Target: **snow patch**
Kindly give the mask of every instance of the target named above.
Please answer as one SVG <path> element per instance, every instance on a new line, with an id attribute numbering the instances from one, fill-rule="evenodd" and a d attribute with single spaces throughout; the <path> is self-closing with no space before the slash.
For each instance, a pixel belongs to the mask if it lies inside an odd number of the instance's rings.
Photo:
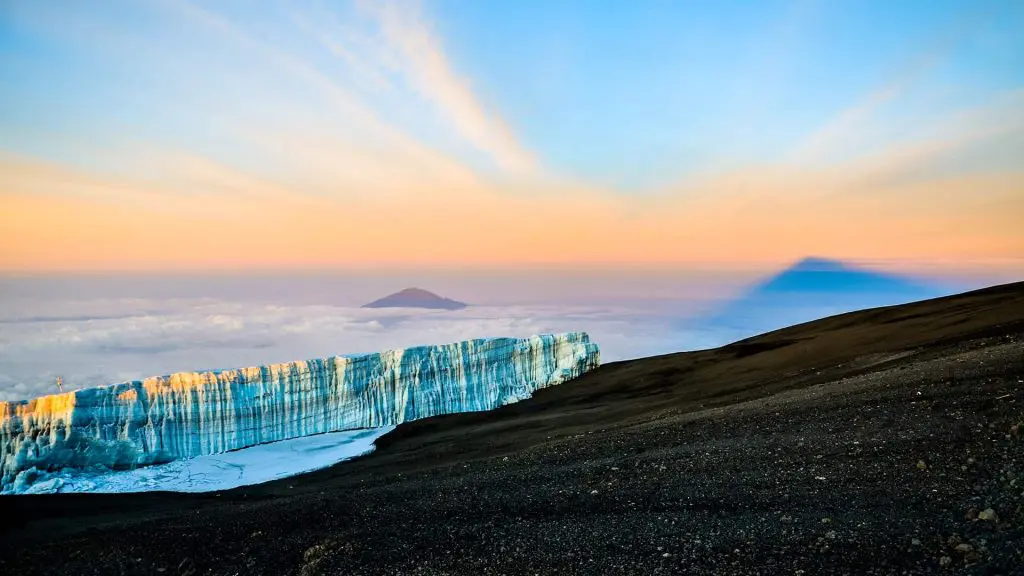
<path id="1" fill-rule="evenodd" d="M 235 451 L 198 457 L 124 471 L 110 472 L 67 469 L 52 473 L 40 472 L 34 469 L 23 471 L 4 494 L 87 493 L 118 493 L 160 491 L 188 492 L 192 493 L 218 491 L 263 483 L 325 468 L 373 452 L 375 440 L 393 430 L 394 425 L 378 428 L 325 433 L 255 446 Z"/>

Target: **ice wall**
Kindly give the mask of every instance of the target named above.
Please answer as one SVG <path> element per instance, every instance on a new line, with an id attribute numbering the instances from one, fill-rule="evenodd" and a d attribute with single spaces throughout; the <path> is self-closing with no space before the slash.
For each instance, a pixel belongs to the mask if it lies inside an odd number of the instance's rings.
<path id="1" fill-rule="evenodd" d="M 1 489 L 13 482 L 19 473 L 66 468 L 122 469 L 228 451 L 254 445 L 325 432 L 385 426 L 446 413 L 487 410 L 529 397 L 534 391 L 574 378 L 599 365 L 599 350 L 584 332 L 523 338 L 500 338 L 412 348 L 350 357 L 335 357 L 241 369 L 196 373 L 187 372 L 19 401 L 0 403 L 0 455 L 2 459 Z"/>

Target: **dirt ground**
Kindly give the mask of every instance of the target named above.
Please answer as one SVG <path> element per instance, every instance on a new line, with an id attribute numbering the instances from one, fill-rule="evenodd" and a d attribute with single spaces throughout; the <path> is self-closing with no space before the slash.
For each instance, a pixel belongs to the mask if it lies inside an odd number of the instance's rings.
<path id="1" fill-rule="evenodd" d="M 572 382 L 540 392 L 532 399 L 491 412 L 446 416 L 405 424 L 380 440 L 375 454 L 313 474 L 209 495 L 166 494 L 17 496 L 0 498 L 0 574 L 954 574 L 1024 574 L 1024 282 L 926 302 L 848 314 L 785 329 L 721 348 L 610 364 Z"/>

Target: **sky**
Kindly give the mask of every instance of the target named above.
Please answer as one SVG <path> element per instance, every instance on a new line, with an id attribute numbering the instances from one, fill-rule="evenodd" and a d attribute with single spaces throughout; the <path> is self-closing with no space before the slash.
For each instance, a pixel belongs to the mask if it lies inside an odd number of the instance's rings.
<path id="1" fill-rule="evenodd" d="M 1024 271 L 1024 8 L 1020 1 L 614 1 L 424 2 L 266 1 L 103 0 L 95 2 L 4 0 L 0 10 L 0 273 L 370 270 L 768 269 L 810 255 L 871 262 L 883 267 L 1019 279 Z"/>

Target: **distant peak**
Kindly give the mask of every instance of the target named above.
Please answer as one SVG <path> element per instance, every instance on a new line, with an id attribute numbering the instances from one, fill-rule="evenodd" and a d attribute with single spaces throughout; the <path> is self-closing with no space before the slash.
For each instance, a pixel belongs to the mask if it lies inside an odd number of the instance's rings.
<path id="1" fill-rule="evenodd" d="M 392 295 L 414 296 L 418 296 L 440 298 L 437 294 L 420 288 L 414 287 L 411 287 L 400 290 Z"/>
<path id="2" fill-rule="evenodd" d="M 433 309 L 456 310 L 468 307 L 465 303 L 443 297 L 424 289 L 413 287 L 409 287 L 364 305 L 363 308 L 420 308 Z"/>

